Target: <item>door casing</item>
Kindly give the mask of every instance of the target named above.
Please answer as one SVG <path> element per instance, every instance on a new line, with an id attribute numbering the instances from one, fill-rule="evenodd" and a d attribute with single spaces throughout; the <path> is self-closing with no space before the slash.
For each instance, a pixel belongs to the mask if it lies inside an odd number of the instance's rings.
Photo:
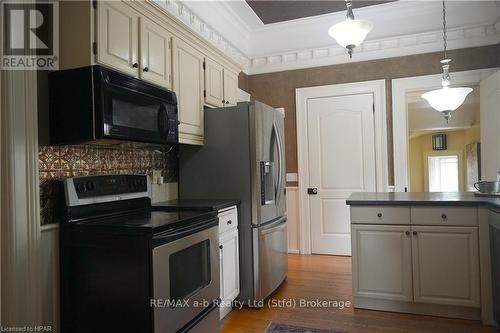
<path id="1" fill-rule="evenodd" d="M 406 99 L 406 94 L 413 91 L 432 90 L 440 88 L 442 74 L 420 76 L 410 77 L 392 80 L 392 97 L 393 119 L 393 135 L 394 167 L 394 184 L 396 192 L 404 192 L 405 189 L 409 190 L 408 148 L 408 113 Z M 475 86 L 479 85 L 480 81 L 488 77 L 497 71 L 499 68 L 490 68 L 488 69 L 482 69 L 452 73 L 452 84 L 455 86 Z"/>
<path id="2" fill-rule="evenodd" d="M 310 208 L 307 191 L 309 184 L 309 168 L 308 164 L 309 158 L 307 119 L 307 100 L 311 98 L 319 98 L 323 96 L 339 96 L 372 93 L 374 97 L 375 154 L 376 174 L 377 179 L 376 184 L 377 192 L 388 191 L 387 137 L 386 114 L 386 97 L 385 80 L 374 80 L 351 83 L 320 86 L 315 87 L 297 88 L 296 93 L 298 160 L 299 186 L 300 228 L 299 243 L 300 241 L 300 253 L 305 254 L 311 254 L 311 237 Z"/>

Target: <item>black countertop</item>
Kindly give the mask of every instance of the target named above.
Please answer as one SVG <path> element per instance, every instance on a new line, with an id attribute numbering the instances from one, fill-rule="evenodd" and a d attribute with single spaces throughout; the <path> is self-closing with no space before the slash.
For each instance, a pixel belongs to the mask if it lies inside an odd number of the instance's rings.
<path id="1" fill-rule="evenodd" d="M 176 200 L 172 200 L 160 202 L 152 204 L 152 210 L 173 211 L 216 211 L 240 204 L 240 200 L 233 199 L 223 200 L 214 200 L 192 199 L 180 199 Z"/>
<path id="2" fill-rule="evenodd" d="M 409 206 L 489 206 L 493 208 L 500 209 L 500 198 L 479 196 L 475 196 L 474 193 L 466 192 L 451 193 L 441 192 L 428 193 L 420 192 L 382 192 L 378 193 L 374 192 L 355 192 L 345 201 L 349 205 L 376 205 Z"/>

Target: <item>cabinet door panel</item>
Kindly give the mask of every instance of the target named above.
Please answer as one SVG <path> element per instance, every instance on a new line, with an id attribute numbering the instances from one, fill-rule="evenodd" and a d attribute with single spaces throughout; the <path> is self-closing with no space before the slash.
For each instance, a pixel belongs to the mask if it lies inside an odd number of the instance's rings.
<path id="1" fill-rule="evenodd" d="M 220 238 L 221 250 L 220 274 L 221 278 L 221 298 L 222 302 L 221 311 L 221 319 L 231 310 L 231 302 L 238 296 L 240 291 L 239 284 L 239 260 L 238 237 L 238 230 L 234 228 L 234 230 L 223 233 Z"/>
<path id="2" fill-rule="evenodd" d="M 478 307 L 480 303 L 478 239 L 477 228 L 473 227 L 412 227 L 413 278 L 414 282 L 414 302 L 432 303 Z"/>
<path id="3" fill-rule="evenodd" d="M 402 226 L 352 225 L 353 292 L 355 296 L 402 301 L 412 301 L 412 277 L 411 254 L 411 237 L 409 233 L 410 228 Z"/>
<path id="4" fill-rule="evenodd" d="M 224 100 L 226 101 L 225 105 L 228 106 L 234 106 L 237 104 L 238 88 L 238 75 L 226 69 L 224 69 Z"/>
<path id="5" fill-rule="evenodd" d="M 204 85 L 203 72 L 203 64 L 204 56 L 193 47 L 180 39 L 173 38 L 173 88 L 177 95 L 178 100 L 179 118 L 180 123 L 179 128 L 179 139 L 181 143 L 198 144 L 203 144 L 204 127 L 203 118 L 203 89 Z"/>
<path id="6" fill-rule="evenodd" d="M 223 103 L 224 97 L 224 70 L 222 66 L 208 58 L 205 58 L 205 88 L 206 92 L 205 103 L 217 107 L 221 107 L 225 104 Z"/>
<path id="7" fill-rule="evenodd" d="M 172 57 L 171 52 L 171 42 L 172 36 L 169 31 L 146 18 L 141 17 L 140 33 L 141 57 L 141 62 L 139 71 L 142 78 L 153 83 L 155 83 L 167 88 L 171 88 L 170 82 Z"/>
<path id="8" fill-rule="evenodd" d="M 102 2 L 98 1 L 98 10 L 97 41 L 98 45 L 97 50 L 97 62 L 104 64 L 136 77 L 138 76 L 138 69 L 133 67 L 133 64 L 138 62 L 138 14 L 130 7 L 123 2 L 113 1 Z"/>

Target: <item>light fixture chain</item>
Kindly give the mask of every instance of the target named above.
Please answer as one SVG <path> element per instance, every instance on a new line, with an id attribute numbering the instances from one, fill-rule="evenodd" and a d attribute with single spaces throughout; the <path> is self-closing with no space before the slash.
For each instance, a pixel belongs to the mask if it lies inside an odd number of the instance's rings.
<path id="1" fill-rule="evenodd" d="M 446 9 L 445 0 L 443 0 L 443 33 L 444 51 L 444 59 L 447 59 L 447 39 L 446 16 Z"/>

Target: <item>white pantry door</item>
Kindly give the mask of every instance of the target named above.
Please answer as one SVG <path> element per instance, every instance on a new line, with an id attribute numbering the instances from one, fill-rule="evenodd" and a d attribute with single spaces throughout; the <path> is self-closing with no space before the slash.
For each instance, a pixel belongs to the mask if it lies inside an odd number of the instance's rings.
<path id="1" fill-rule="evenodd" d="M 351 255 L 350 214 L 349 208 L 346 204 L 346 200 L 352 192 L 376 191 L 375 139 L 373 105 L 374 101 L 373 93 L 341 96 L 326 96 L 319 98 L 308 99 L 307 106 L 307 116 L 309 155 L 309 188 L 317 188 L 317 194 L 310 194 L 311 247 L 312 253 L 319 254 L 344 255 Z"/>

